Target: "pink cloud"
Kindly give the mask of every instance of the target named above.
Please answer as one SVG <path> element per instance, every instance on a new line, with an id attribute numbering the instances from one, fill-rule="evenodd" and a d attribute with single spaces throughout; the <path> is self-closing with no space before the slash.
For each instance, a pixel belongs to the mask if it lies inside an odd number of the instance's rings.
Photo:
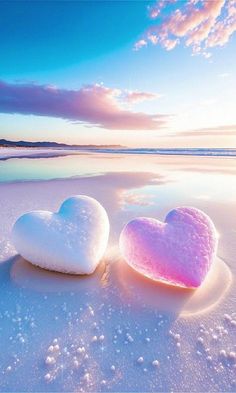
<path id="1" fill-rule="evenodd" d="M 31 84 L 11 84 L 0 81 L 0 113 L 17 113 L 26 115 L 47 116 L 66 119 L 72 121 L 88 124 L 107 129 L 116 130 L 151 130 L 158 129 L 164 126 L 167 120 L 167 116 L 156 114 L 151 115 L 140 112 L 134 112 L 125 108 L 125 97 L 129 102 L 134 102 L 140 99 L 149 99 L 154 95 L 150 93 L 136 92 L 129 93 L 116 89 L 108 88 L 102 85 L 92 85 L 84 86 L 77 90 L 60 89 L 54 86 L 50 86 Z"/>
<path id="2" fill-rule="evenodd" d="M 169 136 L 180 137 L 200 137 L 205 136 L 210 137 L 223 136 L 221 137 L 230 136 L 236 136 L 236 125 L 219 125 L 219 126 L 203 128 L 196 129 L 187 131 L 179 132 L 175 134 L 169 134 Z"/>
<path id="3" fill-rule="evenodd" d="M 134 46 L 134 50 L 136 50 L 136 51 L 140 49 L 145 46 L 147 46 L 147 41 L 143 39 L 140 39 L 140 40 L 136 42 Z"/>
<path id="4" fill-rule="evenodd" d="M 165 1 L 164 0 L 160 0 L 162 1 L 159 1 L 154 5 L 152 7 L 148 7 L 149 11 L 149 17 L 152 19 L 156 19 L 160 13 L 162 9 L 165 5 Z"/>
<path id="5" fill-rule="evenodd" d="M 168 4 L 174 3 L 178 0 L 157 0 L 156 3 L 157 4 L 152 5 L 154 6 L 148 7 L 149 13 L 149 17 L 152 19 L 156 19 L 160 14 L 163 8 Z"/>
<path id="6" fill-rule="evenodd" d="M 162 46 L 168 51 L 173 49 L 179 42 L 179 40 L 177 39 L 174 40 L 166 39 L 162 41 Z"/>
<path id="7" fill-rule="evenodd" d="M 145 32 L 143 36 L 138 42 L 145 41 L 146 43 L 150 42 L 154 45 L 160 45 L 167 50 L 171 50 L 183 41 L 186 46 L 192 47 L 193 54 L 202 54 L 206 57 L 210 57 L 208 50 L 213 47 L 225 45 L 229 40 L 231 36 L 236 30 L 236 0 L 195 0 L 181 1 L 167 0 L 163 2 L 159 0 L 153 7 L 149 7 L 149 15 L 151 19 L 157 19 L 158 23 L 152 26 Z M 171 3 L 175 3 L 175 7 L 172 6 L 168 15 L 168 10 L 167 6 Z M 142 45 L 137 45 L 137 50 L 142 48 Z"/>
<path id="8" fill-rule="evenodd" d="M 125 94 L 124 99 L 125 101 L 132 104 L 135 103 L 142 102 L 148 100 L 152 100 L 160 97 L 160 95 L 151 93 L 136 91 L 129 91 Z"/>

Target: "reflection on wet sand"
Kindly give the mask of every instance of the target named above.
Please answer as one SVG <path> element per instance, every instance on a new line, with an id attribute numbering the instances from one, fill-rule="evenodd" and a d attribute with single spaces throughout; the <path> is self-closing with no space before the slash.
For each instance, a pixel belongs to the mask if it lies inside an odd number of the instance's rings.
<path id="1" fill-rule="evenodd" d="M 170 313 L 176 316 L 190 316 L 204 312 L 210 309 L 221 302 L 228 290 L 232 281 L 230 269 L 227 266 L 221 259 L 217 258 L 205 280 L 201 287 L 196 290 L 192 290 L 174 287 L 163 283 L 153 281 L 143 276 L 132 269 L 120 258 L 118 250 L 115 255 L 113 251 L 110 255 L 110 260 L 107 256 L 92 275 L 88 276 L 76 276 L 47 271 L 32 265 L 19 256 L 15 258 L 10 272 L 11 280 L 20 287 L 43 293 L 61 293 L 72 291 L 77 295 L 81 295 L 89 293 L 98 298 L 100 293 L 104 289 L 113 288 L 109 301 L 115 305 L 115 299 L 118 295 L 125 306 L 128 302 L 132 302 L 132 306 L 137 309 L 141 306 L 155 309 L 155 312 Z"/>
<path id="2" fill-rule="evenodd" d="M 187 172 L 198 173 L 202 175 L 209 174 L 215 175 L 219 174 L 232 175 L 236 174 L 235 157 L 212 157 L 166 156 L 129 154 L 123 155 L 107 153 L 83 152 L 77 153 L 73 155 L 67 155 L 66 151 L 62 156 L 43 158 L 43 157 L 30 160 L 29 158 L 14 159 L 10 159 L 0 162 L 0 181 L 14 181 L 65 178 L 98 174 L 114 173 L 116 172 L 123 173 L 127 172 L 140 173 L 145 172 L 160 173 L 164 176 L 174 179 L 178 173 L 182 174 Z"/>
<path id="3" fill-rule="evenodd" d="M 1 280 L 0 295 L 1 343 L 4 349 L 0 354 L 1 385 L 4 391 L 39 391 L 39 380 L 41 391 L 185 391 L 205 390 L 229 391 L 234 370 L 231 358 L 226 357 L 223 370 L 219 350 L 224 350 L 228 357 L 234 351 L 235 322 L 235 286 L 230 284 L 235 275 L 235 206 L 236 194 L 234 174 L 236 160 L 228 159 L 181 157 L 141 157 L 136 156 L 108 159 L 105 155 L 97 158 L 94 153 L 93 161 L 90 155 L 84 156 L 31 160 L 30 176 L 37 178 L 44 177 L 47 170 L 49 177 L 73 176 L 77 177 L 58 180 L 10 183 L 0 184 L 0 204 L 1 214 L 0 237 L 0 274 Z M 205 211 L 213 220 L 220 235 L 219 251 L 215 266 L 200 289 L 191 291 L 156 283 L 132 270 L 120 257 L 117 247 L 120 233 L 124 225 L 135 216 L 147 216 L 162 220 L 170 209 L 183 204 L 197 207 Z M 93 275 L 80 277 L 45 271 L 32 265 L 18 256 L 8 259 L 16 254 L 11 242 L 11 228 L 17 218 L 22 214 L 32 210 L 46 210 L 57 211 L 63 200 L 74 194 L 86 194 L 95 198 L 106 208 L 111 226 L 111 233 L 108 250 L 103 260 Z M 55 356 L 55 364 L 49 366 L 44 363 L 56 338 L 61 349 Z M 23 180 L 22 174 L 24 159 L 19 162 L 19 179 Z M 83 376 L 89 372 L 89 384 L 85 386 Z M 142 365 L 136 363 L 140 355 L 145 359 Z M 160 364 L 157 370 L 152 363 L 156 358 Z M 50 369 L 50 383 L 44 379 Z M 173 386 L 173 373 L 177 376 L 177 384 Z M 193 367 L 192 378 L 188 378 L 190 368 Z M 216 387 L 214 383 L 216 373 L 219 377 Z M 15 175 L 15 168 L 13 164 L 10 171 Z M 19 362 L 15 364 L 13 356 L 17 356 Z M 13 371 L 5 372 L 10 364 Z M 107 384 L 101 387 L 104 376 Z M 111 365 L 115 365 L 115 371 L 111 371 Z M 77 350 L 86 351 L 78 354 Z M 214 381 L 206 386 L 207 381 Z"/>
<path id="4" fill-rule="evenodd" d="M 127 294 L 131 298 L 137 303 L 144 302 L 150 307 L 157 309 L 161 312 L 167 313 L 171 313 L 186 317 L 204 312 L 218 304 L 219 304 L 226 294 L 231 284 L 232 279 L 230 270 L 227 266 L 221 259 L 217 258 L 212 269 L 211 269 L 204 282 L 198 289 L 194 290 L 174 287 L 166 284 L 153 281 L 143 276 L 129 267 L 124 261 L 120 260 L 116 263 L 114 267 L 117 271 L 116 277 L 118 277 L 123 289 Z"/>

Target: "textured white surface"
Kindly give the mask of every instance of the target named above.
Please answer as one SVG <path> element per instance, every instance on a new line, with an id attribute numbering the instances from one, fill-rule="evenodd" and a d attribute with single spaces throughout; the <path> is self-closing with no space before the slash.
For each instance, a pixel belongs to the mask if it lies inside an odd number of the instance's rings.
<path id="1" fill-rule="evenodd" d="M 211 219 L 204 213 L 200 210 L 192 207 L 179 207 L 171 211 L 167 216 L 164 223 L 154 219 L 142 217 L 135 219 L 128 223 L 121 233 L 120 240 L 120 246 L 121 252 L 128 263 L 132 267 L 150 278 L 157 280 L 165 281 L 172 284 L 192 288 L 200 286 L 207 274 L 216 255 L 218 240 L 217 232 Z"/>
<path id="2" fill-rule="evenodd" d="M 58 213 L 54 213 L 47 211 L 35 211 L 22 215 L 16 222 L 13 228 L 12 236 L 15 247 L 19 254 L 32 263 L 43 268 L 66 273 L 83 274 L 89 274 L 94 271 L 102 257 L 106 249 L 109 235 L 109 222 L 107 214 L 104 208 L 93 198 L 81 195 L 77 195 L 69 198 L 63 202 Z"/>

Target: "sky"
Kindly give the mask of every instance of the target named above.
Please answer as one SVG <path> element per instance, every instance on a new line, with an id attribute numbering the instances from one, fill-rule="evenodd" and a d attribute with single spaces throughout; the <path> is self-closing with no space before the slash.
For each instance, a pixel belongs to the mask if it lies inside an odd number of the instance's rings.
<path id="1" fill-rule="evenodd" d="M 210 0 L 122 1 L 19 1 L 0 1 L 0 138 L 13 140 L 48 141 L 82 144 L 115 144 L 136 147 L 236 147 L 236 112 L 235 108 L 236 76 L 236 0 Z"/>

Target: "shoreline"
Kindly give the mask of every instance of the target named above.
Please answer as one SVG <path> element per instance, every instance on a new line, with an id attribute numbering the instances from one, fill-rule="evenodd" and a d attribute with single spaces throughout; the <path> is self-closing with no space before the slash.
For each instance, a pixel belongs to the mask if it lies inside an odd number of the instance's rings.
<path id="1" fill-rule="evenodd" d="M 34 159 L 41 158 L 51 158 L 64 156 L 71 155 L 76 155 L 83 154 L 83 151 L 71 150 L 70 151 L 62 149 L 54 149 L 34 148 L 0 148 L 0 161 L 5 161 L 9 159 L 20 158 L 30 158 Z"/>
<path id="2" fill-rule="evenodd" d="M 18 158 L 51 158 L 63 156 L 73 155 L 90 154 L 94 153 L 109 154 L 144 155 L 177 156 L 209 157 L 215 157 L 232 158 L 236 158 L 236 148 L 210 148 L 212 149 L 204 148 L 178 148 L 174 149 L 138 148 L 113 149 L 93 148 L 80 148 L 76 149 L 50 148 L 47 149 L 43 148 L 17 148 L 10 148 L 0 147 L 0 161 L 4 161 L 9 159 Z"/>

